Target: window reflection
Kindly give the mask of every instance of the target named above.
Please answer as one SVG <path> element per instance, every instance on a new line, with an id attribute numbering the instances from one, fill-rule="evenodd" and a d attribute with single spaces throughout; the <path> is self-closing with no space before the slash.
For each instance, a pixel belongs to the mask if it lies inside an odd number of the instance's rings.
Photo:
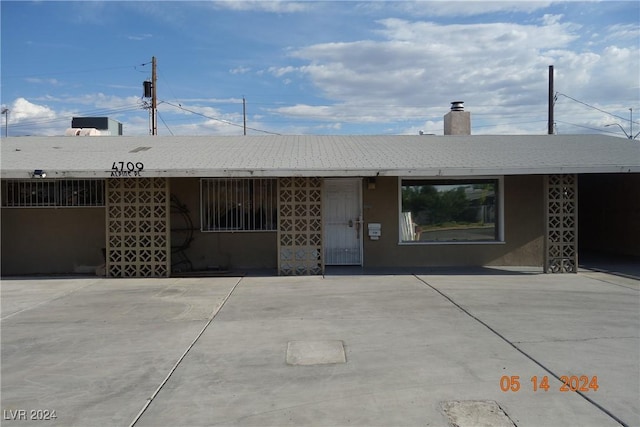
<path id="1" fill-rule="evenodd" d="M 492 180 L 444 181 L 402 180 L 401 241 L 435 242 L 498 241 L 497 208 L 498 180 Z"/>

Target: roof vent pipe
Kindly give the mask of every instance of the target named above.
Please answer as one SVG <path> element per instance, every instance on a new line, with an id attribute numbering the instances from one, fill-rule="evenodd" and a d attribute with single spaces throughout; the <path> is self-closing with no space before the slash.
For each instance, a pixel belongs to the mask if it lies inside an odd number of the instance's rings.
<path id="1" fill-rule="evenodd" d="M 451 102 L 451 111 L 464 111 L 464 101 L 453 101 L 455 102 Z"/>

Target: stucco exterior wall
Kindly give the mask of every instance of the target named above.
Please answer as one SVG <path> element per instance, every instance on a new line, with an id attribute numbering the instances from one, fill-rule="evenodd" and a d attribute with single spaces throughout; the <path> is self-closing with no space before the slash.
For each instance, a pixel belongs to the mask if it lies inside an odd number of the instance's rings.
<path id="1" fill-rule="evenodd" d="M 581 250 L 640 256 L 640 174 L 600 174 L 596 175 L 580 175 L 578 187 L 579 195 L 578 199 L 579 209 L 578 217 L 579 229 L 578 245 Z"/>
<path id="2" fill-rule="evenodd" d="M 394 177 L 377 177 L 375 190 L 368 190 L 365 183 L 363 191 L 363 216 L 365 224 L 364 267 L 462 266 L 501 265 L 524 266 L 541 266 L 543 262 L 544 217 L 543 212 L 543 183 L 542 176 L 505 176 L 504 181 L 504 224 L 505 236 L 504 243 L 444 244 L 399 244 L 399 210 L 398 205 L 399 179 Z M 370 240 L 366 234 L 367 226 L 370 222 L 382 224 L 382 235 L 378 241 Z"/>
<path id="3" fill-rule="evenodd" d="M 375 190 L 369 190 L 363 179 L 363 262 L 365 267 L 518 265 L 541 266 L 543 262 L 544 213 L 543 206 L 543 176 L 505 176 L 504 181 L 504 220 L 505 242 L 486 244 L 399 244 L 398 177 L 377 177 Z M 1 222 L 2 240 L 2 274 L 74 273 L 84 266 L 96 266 L 104 263 L 102 250 L 105 246 L 105 208 L 25 209 L 3 208 Z M 171 178 L 170 190 L 189 211 L 193 224 L 193 240 L 185 253 L 197 271 L 211 268 L 230 269 L 255 268 L 277 269 L 277 232 L 200 232 L 200 183 L 198 178 Z M 188 226 L 179 214 L 171 214 L 172 246 L 179 245 L 185 236 L 184 227 Z M 625 221 L 637 228 L 638 222 L 620 215 L 637 215 L 638 205 L 627 201 L 634 211 L 619 210 L 612 223 Z M 370 240 L 366 233 L 369 222 L 382 223 L 382 235 L 378 241 Z M 638 174 L 627 184 L 638 189 Z M 178 256 L 171 255 L 174 262 L 179 260 Z M 176 266 L 185 270 L 185 264 Z"/>
<path id="4" fill-rule="evenodd" d="M 170 183 L 171 193 L 178 197 L 179 201 L 188 208 L 195 229 L 190 247 L 185 251 L 195 270 L 256 268 L 277 269 L 277 232 L 200 232 L 200 178 L 173 178 Z M 185 232 L 178 230 L 185 226 L 182 218 L 174 213 L 171 218 L 172 226 L 172 245 L 175 246 L 184 240 Z M 173 256 L 173 263 L 178 262 L 178 256 Z M 184 268 L 184 265 L 176 265 L 175 268 Z"/>
<path id="5" fill-rule="evenodd" d="M 91 273 L 91 268 L 101 265 L 105 262 L 102 250 L 105 246 L 105 208 L 2 208 L 1 213 L 1 257 L 2 275 L 54 274 Z"/>

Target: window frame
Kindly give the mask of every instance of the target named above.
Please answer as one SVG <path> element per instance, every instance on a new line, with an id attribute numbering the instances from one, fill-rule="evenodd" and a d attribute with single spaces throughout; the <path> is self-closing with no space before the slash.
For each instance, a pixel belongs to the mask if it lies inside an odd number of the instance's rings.
<path id="1" fill-rule="evenodd" d="M 486 245 L 505 244 L 504 215 L 504 175 L 489 176 L 467 176 L 435 177 L 403 176 L 398 178 L 398 206 L 397 210 L 398 214 L 397 220 L 398 232 L 398 245 Z M 449 184 L 453 181 L 457 181 L 462 184 L 467 183 L 471 184 L 484 180 L 486 181 L 490 180 L 497 181 L 498 188 L 496 202 L 497 222 L 496 229 L 497 237 L 493 240 L 475 240 L 457 241 L 453 240 L 445 241 L 406 241 L 402 240 L 402 214 L 403 210 L 402 201 L 402 189 L 404 181 L 430 181 L 434 183 L 433 185 L 444 185 Z"/>
<path id="2" fill-rule="evenodd" d="M 263 177 L 257 178 L 228 178 L 222 177 L 220 178 L 200 178 L 200 185 L 199 193 L 200 201 L 200 231 L 204 233 L 270 233 L 278 231 L 278 190 L 279 182 L 278 178 Z M 267 207 L 261 206 L 265 210 L 271 209 L 271 215 L 266 214 L 268 218 L 264 221 L 273 228 L 255 228 L 251 229 L 234 227 L 216 228 L 208 225 L 212 216 L 211 211 L 213 211 L 211 204 L 214 197 L 215 189 L 209 189 L 209 196 L 205 199 L 205 186 L 226 184 L 224 185 L 233 185 L 242 182 L 253 182 L 253 186 L 260 181 L 268 182 L 267 197 L 270 196 L 272 205 Z M 243 209 L 242 211 L 237 218 L 246 218 L 246 214 Z M 252 210 L 255 219 L 257 210 Z M 249 200 L 242 199 L 243 203 Z M 224 187 L 226 191 L 230 187 Z M 221 216 L 217 215 L 219 221 Z M 238 201 L 236 198 L 232 201 Z"/>
<path id="3" fill-rule="evenodd" d="M 73 208 L 104 208 L 106 204 L 106 186 L 105 179 L 94 178 L 80 179 L 2 179 L 2 208 L 14 209 Z M 90 190 L 90 196 L 79 198 L 74 202 L 74 197 L 81 190 Z M 21 200 L 21 185 L 26 190 L 32 191 L 27 200 Z M 38 202 L 39 192 L 46 192 L 47 196 L 46 201 Z M 85 203 L 87 199 L 97 200 L 97 203 Z M 12 200 L 8 199 L 13 194 Z M 8 186 L 12 186 L 11 191 Z M 18 193 L 14 193 L 17 189 Z"/>

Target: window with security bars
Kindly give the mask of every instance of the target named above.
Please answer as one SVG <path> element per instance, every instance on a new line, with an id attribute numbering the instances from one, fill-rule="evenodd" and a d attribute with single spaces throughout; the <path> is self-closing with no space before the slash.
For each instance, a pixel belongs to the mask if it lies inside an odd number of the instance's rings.
<path id="1" fill-rule="evenodd" d="M 27 208 L 38 207 L 104 207 L 104 179 L 84 179 L 62 180 L 34 179 L 30 180 L 2 180 L 2 207 L 23 207 Z"/>
<path id="2" fill-rule="evenodd" d="M 277 179 L 272 178 L 254 179 L 249 178 L 229 179 L 207 179 L 201 179 L 201 230 L 210 232 L 237 231 L 277 231 Z"/>

